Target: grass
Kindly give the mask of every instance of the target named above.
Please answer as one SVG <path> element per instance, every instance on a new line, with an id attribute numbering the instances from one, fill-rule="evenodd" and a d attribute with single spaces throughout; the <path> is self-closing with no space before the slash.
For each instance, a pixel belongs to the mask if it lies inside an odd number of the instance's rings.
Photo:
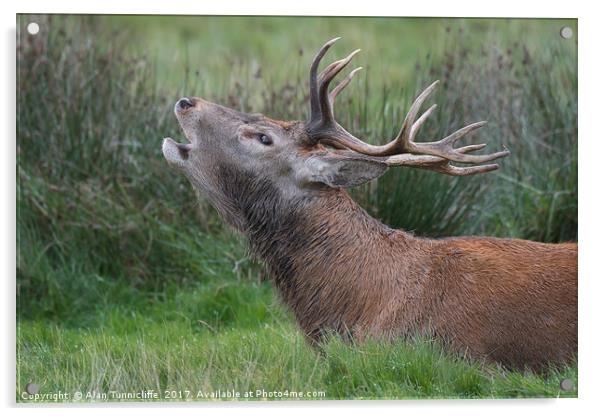
<path id="1" fill-rule="evenodd" d="M 575 367 L 554 371 L 546 377 L 530 374 L 509 373 L 501 369 L 483 367 L 458 357 L 449 357 L 428 339 L 392 343 L 371 341 L 359 346 L 348 345 L 335 338 L 325 345 L 323 354 L 319 354 L 308 346 L 299 331 L 288 321 L 283 324 L 272 320 L 269 312 L 267 321 L 256 314 L 256 324 L 249 328 L 247 323 L 215 331 L 204 325 L 199 325 L 188 317 L 168 318 L 162 323 L 160 314 L 165 308 L 159 305 L 151 314 L 133 313 L 126 316 L 118 313 L 109 314 L 101 328 L 70 329 L 38 323 L 28 325 L 20 331 L 23 344 L 22 354 L 29 357 L 22 371 L 36 375 L 35 381 L 43 385 L 46 392 L 78 392 L 130 392 L 154 390 L 169 400 L 169 392 L 183 392 L 183 399 L 198 400 L 199 391 L 209 396 L 219 390 L 239 392 L 243 400 L 245 392 L 315 392 L 311 399 L 382 399 L 451 398 L 542 397 L 573 397 L 576 393 L 559 390 L 560 381 L 566 378 L 577 380 Z M 97 397 L 83 397 L 83 401 L 106 401 Z M 252 400 L 266 397 L 247 397 Z"/>
<path id="2" fill-rule="evenodd" d="M 440 137 L 476 119 L 490 120 L 481 135 L 493 150 L 507 145 L 513 153 L 496 173 L 461 180 L 409 169 L 393 170 L 378 181 L 354 191 L 354 197 L 374 215 L 390 225 L 428 236 L 478 234 L 556 242 L 577 240 L 577 148 L 576 43 L 559 38 L 559 27 L 577 22 L 556 20 L 244 18 L 35 16 L 42 29 L 38 37 L 27 36 L 24 27 L 31 17 L 21 16 L 18 23 L 17 223 L 17 401 L 28 383 L 39 383 L 42 393 L 62 391 L 82 392 L 183 391 L 324 391 L 322 398 L 422 398 L 575 397 L 578 390 L 560 391 L 560 380 L 568 378 L 577 383 L 577 364 L 541 375 L 509 371 L 449 354 L 426 337 L 349 346 L 334 336 L 320 352 L 310 348 L 265 279 L 262 266 L 248 257 L 244 240 L 225 228 L 207 201 L 198 200 L 183 178 L 167 169 L 160 152 L 160 138 L 180 134 L 171 109 L 176 98 L 193 93 L 245 111 L 260 111 L 286 120 L 306 116 L 306 68 L 314 49 L 337 34 L 345 36 L 331 53 L 334 60 L 356 45 L 364 49 L 357 63 L 367 68 L 336 105 L 338 118 L 356 134 L 379 141 L 395 135 L 412 98 L 435 78 L 444 81 L 435 99 L 440 108 L 420 134 L 425 138 Z M 83 401 L 122 399 L 84 396 Z M 179 397 L 175 399 L 209 399 L 213 397 Z"/>

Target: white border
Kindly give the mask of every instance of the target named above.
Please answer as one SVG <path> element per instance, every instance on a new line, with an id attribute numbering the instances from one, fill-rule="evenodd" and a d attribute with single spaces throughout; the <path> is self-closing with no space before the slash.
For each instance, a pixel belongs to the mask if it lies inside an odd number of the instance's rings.
<path id="1" fill-rule="evenodd" d="M 598 43 L 601 38 L 602 17 L 593 6 L 594 2 L 562 1 L 533 2 L 510 0 L 499 2 L 473 2 L 466 0 L 415 2 L 395 2 L 391 0 L 372 0 L 368 2 L 309 0 L 298 1 L 250 0 L 235 0 L 205 1 L 193 0 L 167 1 L 147 0 L 141 3 L 112 0 L 90 3 L 62 0 L 47 1 L 29 0 L 25 3 L 2 2 L 3 41 L 2 90 L 6 93 L 2 99 L 1 123 L 5 132 L 0 153 L 1 179 L 3 246 L 1 252 L 4 267 L 2 321 L 6 332 L 2 343 L 2 375 L 0 384 L 4 405 L 14 407 L 15 369 L 14 297 L 15 293 L 15 31 L 15 13 L 101 13 L 124 14 L 191 14 L 388 16 L 516 17 L 578 18 L 579 52 L 579 307 L 579 399 L 543 400 L 357 402 L 271 403 L 249 403 L 242 406 L 236 403 L 198 404 L 191 406 L 176 406 L 177 410 L 196 413 L 210 410 L 217 413 L 286 414 L 324 413 L 336 410 L 362 414 L 374 406 L 379 413 L 399 414 L 403 412 L 438 413 L 466 415 L 487 413 L 505 415 L 517 412 L 544 412 L 550 415 L 595 409 L 600 391 L 600 320 L 602 316 L 599 300 L 602 276 L 598 262 L 601 235 L 599 158 L 602 153 L 602 139 L 600 135 L 600 106 L 597 102 L 602 96 L 598 79 L 602 67 Z M 42 409 L 28 408 L 25 412 L 35 411 L 50 414 L 81 413 L 82 409 L 49 406 Z M 166 408 L 155 406 L 126 405 L 129 412 L 140 411 L 150 414 L 165 414 Z M 103 415 L 107 409 L 86 407 L 84 412 Z"/>
<path id="2" fill-rule="evenodd" d="M 18 5 L 18 13 L 98 13 L 127 14 L 208 14 L 235 15 L 318 15 L 341 16 L 432 16 L 465 17 L 518 17 L 575 18 L 581 8 L 574 2 L 546 1 L 544 5 L 533 2 L 510 0 L 493 4 L 466 0 L 446 1 L 432 0 L 428 2 L 395 2 L 388 0 L 372 0 L 368 2 L 356 2 L 348 0 L 325 1 L 321 0 L 288 1 L 268 0 L 248 0 L 199 1 L 189 0 L 176 2 L 151 0 L 145 1 L 143 6 L 138 3 L 113 0 L 98 2 L 80 2 L 64 0 L 47 1 L 39 0 L 31 0 Z"/>

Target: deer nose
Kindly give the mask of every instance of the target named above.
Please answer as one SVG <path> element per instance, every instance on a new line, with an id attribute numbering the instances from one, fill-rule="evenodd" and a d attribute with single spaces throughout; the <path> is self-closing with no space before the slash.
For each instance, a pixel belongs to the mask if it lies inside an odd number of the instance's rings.
<path id="1" fill-rule="evenodd" d="M 189 108 L 194 107 L 196 103 L 196 99 L 191 99 L 184 97 L 179 100 L 176 105 L 178 109 L 185 110 Z"/>

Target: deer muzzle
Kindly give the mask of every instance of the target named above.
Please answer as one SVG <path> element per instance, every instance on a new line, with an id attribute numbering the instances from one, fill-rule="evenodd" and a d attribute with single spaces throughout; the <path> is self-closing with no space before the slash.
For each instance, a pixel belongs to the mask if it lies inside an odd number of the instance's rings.
<path id="1" fill-rule="evenodd" d="M 175 106 L 174 111 L 178 112 L 187 110 L 196 106 L 198 100 L 194 98 L 190 98 L 184 97 L 177 101 Z"/>

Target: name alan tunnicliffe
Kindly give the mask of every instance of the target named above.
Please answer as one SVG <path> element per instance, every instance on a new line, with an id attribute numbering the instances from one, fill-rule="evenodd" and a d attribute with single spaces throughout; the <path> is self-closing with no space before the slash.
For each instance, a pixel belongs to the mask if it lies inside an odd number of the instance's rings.
<path id="1" fill-rule="evenodd" d="M 98 391 L 87 392 L 83 398 L 90 400 L 134 400 L 153 399 L 157 400 L 161 398 L 160 394 L 156 391 L 152 390 L 140 390 L 142 391 L 126 392 L 113 391 L 105 392 L 96 392 Z"/>

